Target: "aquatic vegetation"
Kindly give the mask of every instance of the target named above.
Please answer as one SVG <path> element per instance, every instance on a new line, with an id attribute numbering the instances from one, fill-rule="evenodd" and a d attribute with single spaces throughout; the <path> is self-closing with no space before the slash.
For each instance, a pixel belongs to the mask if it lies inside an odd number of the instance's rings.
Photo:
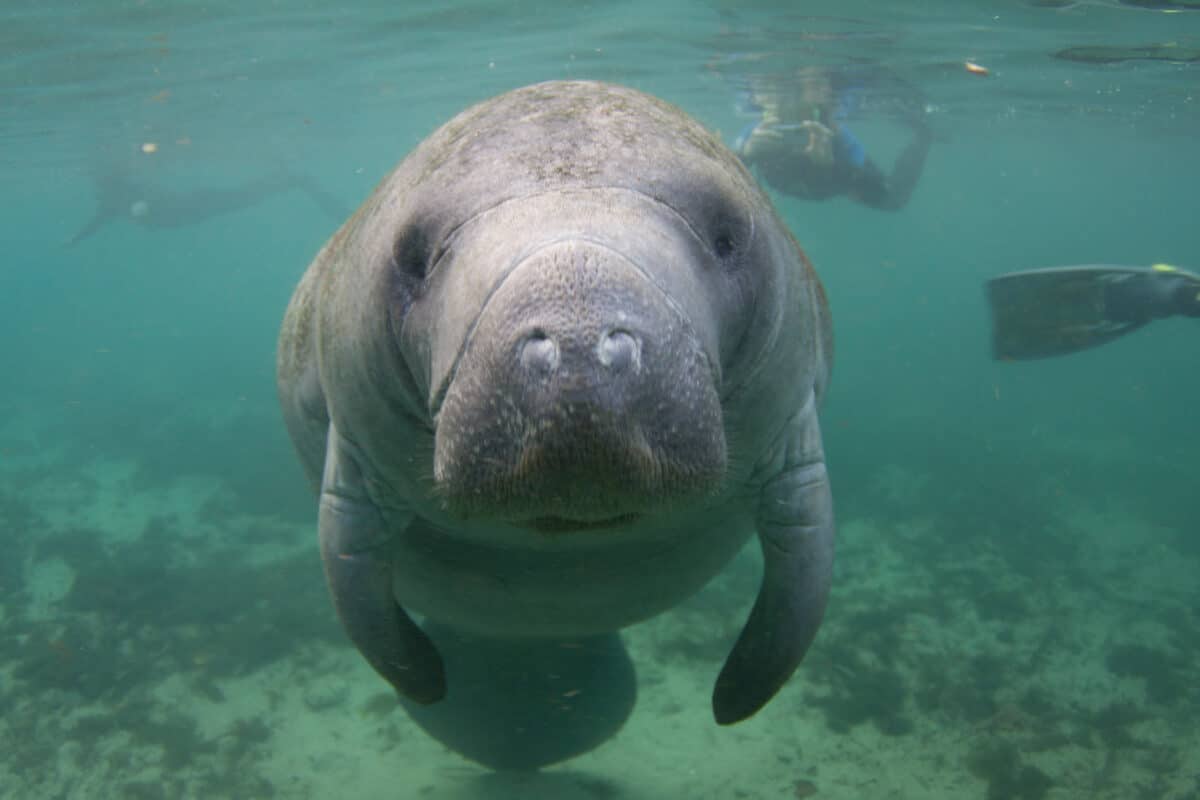
<path id="1" fill-rule="evenodd" d="M 1054 785 L 1049 776 L 1037 767 L 1023 762 L 1016 747 L 1008 742 L 986 743 L 977 747 L 968 755 L 967 762 L 971 772 L 987 782 L 987 800 L 1042 800 Z"/>

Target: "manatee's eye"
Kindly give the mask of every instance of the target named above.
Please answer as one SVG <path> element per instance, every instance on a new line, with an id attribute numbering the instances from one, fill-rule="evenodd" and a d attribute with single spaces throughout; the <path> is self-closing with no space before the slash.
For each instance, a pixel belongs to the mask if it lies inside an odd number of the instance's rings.
<path id="1" fill-rule="evenodd" d="M 393 262 L 403 277 L 419 282 L 424 281 L 432 265 L 432 252 L 427 234 L 422 226 L 413 224 L 405 227 L 395 241 L 393 247 Z"/>
<path id="2" fill-rule="evenodd" d="M 743 203 L 730 191 L 725 191 L 718 187 L 709 187 L 692 190 L 679 212 L 689 221 L 693 229 L 705 239 L 704 243 L 725 270 L 735 270 L 741 265 L 744 254 L 752 238 L 753 225 Z"/>
<path id="3" fill-rule="evenodd" d="M 736 247 L 734 238 L 732 234 L 726 231 L 717 235 L 713 242 L 713 249 L 718 258 L 724 260 L 733 255 Z"/>
<path id="4" fill-rule="evenodd" d="M 730 212 L 720 214 L 712 235 L 710 247 L 717 260 L 726 271 L 737 271 L 744 265 L 746 252 L 751 243 L 753 226 L 751 221 L 731 210 Z"/>

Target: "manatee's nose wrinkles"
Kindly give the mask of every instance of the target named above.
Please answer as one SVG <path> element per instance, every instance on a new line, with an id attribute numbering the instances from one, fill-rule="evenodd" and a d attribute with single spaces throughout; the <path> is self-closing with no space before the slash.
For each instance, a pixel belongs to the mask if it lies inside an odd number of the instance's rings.
<path id="1" fill-rule="evenodd" d="M 644 269 L 611 246 L 574 238 L 540 247 L 516 263 L 489 297 L 466 344 L 439 417 L 435 475 L 449 506 L 464 514 L 482 506 L 520 519 L 526 516 L 605 520 L 712 489 L 723 478 L 726 455 L 720 404 L 705 351 L 681 309 Z"/>

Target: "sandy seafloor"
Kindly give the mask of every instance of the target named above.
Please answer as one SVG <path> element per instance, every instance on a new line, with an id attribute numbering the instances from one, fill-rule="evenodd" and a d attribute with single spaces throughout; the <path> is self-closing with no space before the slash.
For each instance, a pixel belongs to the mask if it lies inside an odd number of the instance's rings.
<path id="1" fill-rule="evenodd" d="M 74 456 L 41 447 L 36 416 L 12 414 L 0 432 L 4 460 L 0 523 L 22 533 L 3 560 L 0 618 L 0 796 L 16 798 L 740 798 L 1200 798 L 1200 729 L 1194 717 L 1200 635 L 1192 603 L 1200 559 L 1183 535 L 1125 513 L 1118 502 L 1097 509 L 1051 485 L 1029 487 L 1057 497 L 1051 515 L 1005 540 L 957 529 L 923 498 L 935 489 L 930 476 L 882 462 L 871 482 L 873 514 L 843 514 L 835 597 L 817 645 L 785 690 L 756 719 L 721 729 L 709 717 L 710 686 L 754 593 L 757 576 L 753 550 L 683 608 L 626 631 L 640 681 L 639 707 L 618 737 L 585 756 L 532 775 L 496 775 L 448 753 L 414 726 L 337 628 L 322 582 L 310 524 L 245 512 L 222 480 L 200 476 L 161 479 L 136 462 Z M 1040 569 L 1025 557 L 1033 547 L 1051 556 Z M 1104 470 L 1104 453 L 1091 453 L 1090 464 Z"/>

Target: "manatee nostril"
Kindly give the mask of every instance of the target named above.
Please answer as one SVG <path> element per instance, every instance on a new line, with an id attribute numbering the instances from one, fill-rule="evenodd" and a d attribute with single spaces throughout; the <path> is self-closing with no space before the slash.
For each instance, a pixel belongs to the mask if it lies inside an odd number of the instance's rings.
<path id="1" fill-rule="evenodd" d="M 638 340 L 626 330 L 614 329 L 602 335 L 597 345 L 597 356 L 601 364 L 616 371 L 637 371 L 640 367 L 640 346 Z"/>
<path id="2" fill-rule="evenodd" d="M 553 372 L 559 365 L 559 350 L 557 344 L 541 328 L 533 330 L 521 345 L 520 358 L 521 364 L 527 369 L 546 374 Z"/>

